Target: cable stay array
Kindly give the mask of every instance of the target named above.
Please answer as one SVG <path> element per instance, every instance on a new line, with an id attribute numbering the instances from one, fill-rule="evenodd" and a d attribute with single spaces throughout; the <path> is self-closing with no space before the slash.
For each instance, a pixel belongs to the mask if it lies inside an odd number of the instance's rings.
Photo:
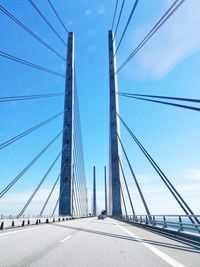
<path id="1" fill-rule="evenodd" d="M 65 75 L 62 74 L 47 68 L 41 66 L 25 60 L 21 58 L 19 58 L 15 56 L 10 54 L 3 51 L 0 51 L 0 56 L 15 62 L 28 66 L 41 71 L 54 75 L 64 78 L 65 78 Z"/>
<path id="2" fill-rule="evenodd" d="M 121 182 L 120 183 L 120 190 L 122 197 L 123 206 L 124 206 L 125 215 L 128 216 L 128 214 L 126 204 L 123 190 Z"/>
<path id="3" fill-rule="evenodd" d="M 50 6 L 58 20 L 59 21 L 66 32 L 68 35 L 69 32 L 64 23 L 63 22 L 63 21 L 57 11 L 54 6 L 50 0 L 47 0 Z"/>
<path id="4" fill-rule="evenodd" d="M 153 224 L 153 218 L 140 185 L 136 176 L 124 145 L 122 141 L 118 130 L 117 121 L 124 127 L 135 143 L 139 148 L 154 170 L 169 191 L 172 196 L 186 216 L 195 227 L 200 223 L 198 218 L 190 207 L 163 171 L 137 138 L 119 114 L 116 107 L 113 105 L 117 105 L 113 100 L 111 109 L 116 111 L 116 121 L 111 117 L 111 128 L 115 128 L 115 135 L 112 131 L 112 142 L 119 142 L 119 145 L 122 151 L 135 184 L 146 213 L 149 220 Z M 114 44 L 111 51 L 110 45 L 109 47 L 111 56 L 114 61 L 110 60 L 110 82 L 113 84 L 110 86 L 111 92 L 111 98 L 114 91 L 117 91 L 117 86 L 115 89 L 115 82 L 113 82 L 113 68 L 114 70 L 114 74 L 118 74 L 122 70 L 159 30 L 183 4 L 186 0 L 175 0 L 169 7 L 136 47 L 117 69 L 115 70 L 115 58 L 120 48 L 134 15 L 140 0 L 133 1 L 133 3 L 130 12 L 127 16 L 127 20 L 123 29 L 115 50 Z M 200 99 L 185 97 L 157 95 L 155 94 L 146 94 L 127 92 L 120 91 L 115 94 L 118 102 L 118 96 L 135 100 L 137 100 L 174 107 L 187 109 L 195 111 L 200 111 L 199 102 L 200 104 Z M 127 217 L 127 206 L 126 199 L 129 203 L 133 217 L 133 218 L 137 217 L 134 205 L 134 199 L 131 195 L 130 188 L 127 181 L 121 158 L 118 154 L 118 161 L 117 163 L 120 169 L 121 175 L 120 182 L 120 186 L 122 206 L 124 207 L 124 213 Z M 112 27 L 111 28 L 115 33 L 113 42 L 116 41 L 116 34 L 119 27 L 124 6 L 124 1 L 121 2 L 121 7 L 119 12 L 115 30 L 114 29 L 119 2 L 120 1 L 116 1 L 112 23 Z M 115 155 L 113 151 L 112 158 L 113 162 L 115 162 Z M 114 117 L 113 113 L 110 114 Z"/>
<path id="5" fill-rule="evenodd" d="M 122 174 L 122 175 L 125 185 L 128 196 L 128 197 L 130 204 L 133 216 L 137 215 L 135 213 L 135 212 L 132 201 L 129 188 L 127 183 L 127 179 L 126 179 L 124 170 L 122 164 L 120 157 L 118 157 L 120 167 Z"/>
<path id="6" fill-rule="evenodd" d="M 20 179 L 21 180 L 42 157 L 67 131 L 70 127 L 73 136 L 72 141 L 72 163 L 67 163 L 69 159 L 62 159 L 61 170 L 57 172 L 47 196 L 40 208 L 40 216 L 43 216 L 53 194 L 59 188 L 58 184 L 67 168 L 72 167 L 72 177 L 71 181 L 66 174 L 63 185 L 60 183 L 59 194 L 53 207 L 51 215 L 55 217 L 59 202 L 65 191 L 66 186 L 69 180 L 71 184 L 72 204 L 72 216 L 86 216 L 88 213 L 88 206 L 86 180 L 82 138 L 78 93 L 75 65 L 71 67 L 75 77 L 74 91 L 72 125 L 69 124 L 60 131 L 46 144 L 39 151 L 31 160 L 0 192 L 0 199 L 12 189 Z M 116 117 L 126 130 L 134 142 L 139 148 L 154 170 L 187 216 L 194 225 L 200 223 L 193 211 L 169 179 L 118 113 L 116 112 Z M 143 101 L 177 107 L 196 111 L 200 111 L 200 107 L 191 105 L 200 104 L 200 99 L 178 97 L 146 94 L 141 94 L 122 92 L 117 92 L 117 96 Z M 156 23 L 134 49 L 117 70 L 112 73 L 116 74 L 121 71 L 156 33 L 183 4 L 186 0 L 175 0 Z M 24 205 L 20 210 L 17 216 L 19 219 L 26 213 L 29 206 L 31 205 L 39 191 L 45 183 L 53 170 L 59 162 L 61 156 L 68 145 L 64 144 L 54 157 L 49 167 L 46 169 Z M 119 190 L 124 213 L 127 217 L 129 212 L 126 199 L 128 199 L 133 217 L 136 217 L 134 198 L 132 196 L 121 158 L 118 154 L 117 160 L 120 169 Z M 130 171 L 132 180 L 136 187 L 148 218 L 153 221 L 152 215 L 139 181 L 135 173 L 129 157 L 119 133 L 116 125 L 113 123 L 115 128 L 116 140 L 122 151 Z M 66 62 L 66 58 L 57 51 L 42 38 L 28 27 L 14 15 L 0 4 L 0 11 L 22 29 L 55 55 Z M 70 108 L 56 114 L 21 132 L 0 144 L 0 151 L 32 133 L 45 126 L 56 119 L 66 114 Z M 65 78 L 67 83 L 70 77 L 58 72 L 18 57 L 4 51 L 0 51 L 0 56 L 4 58 L 50 74 Z M 67 97 L 66 93 L 47 93 L 24 95 L 4 96 L 0 96 L 0 103 L 52 98 L 63 96 Z M 114 33 L 114 42 L 121 26 L 126 2 L 125 0 L 120 1 L 116 0 L 111 28 Z M 62 36 L 53 25 L 50 20 L 40 8 L 33 0 L 28 0 L 28 2 L 45 24 L 64 46 L 68 47 Z M 132 5 L 115 50 L 113 54 L 113 63 L 119 50 L 139 4 L 139 0 L 134 0 Z M 48 6 L 66 34 L 71 35 L 60 15 L 50 0 L 47 0 Z M 68 60 L 66 66 L 69 68 Z"/>
<path id="7" fill-rule="evenodd" d="M 28 0 L 31 5 L 36 11 L 45 22 L 49 27 L 52 31 L 63 44 L 67 49 L 67 45 L 66 43 L 60 35 L 52 25 L 49 21 L 43 14 L 39 8 L 37 6 L 32 0 Z"/>
<path id="8" fill-rule="evenodd" d="M 121 19 L 122 13 L 124 8 L 125 0 L 122 0 L 122 4 L 120 10 L 117 22 L 116 27 L 114 33 L 115 31 L 115 37 L 116 37 L 118 29 Z"/>
<path id="9" fill-rule="evenodd" d="M 134 96 L 145 97 L 152 98 L 165 99 L 178 101 L 191 102 L 196 103 L 200 103 L 200 99 L 186 98 L 177 97 L 167 96 L 154 95 L 140 94 L 127 93 L 123 92 L 118 92 L 119 95 L 128 96 Z"/>
<path id="10" fill-rule="evenodd" d="M 40 212 L 40 216 L 42 216 L 47 205 L 54 191 L 54 189 L 55 189 L 62 174 L 66 165 L 65 164 L 63 168 L 56 179 L 55 183 L 54 183 L 52 188 L 43 206 Z"/>
<path id="11" fill-rule="evenodd" d="M 63 132 L 63 130 L 62 130 L 39 152 L 31 161 L 15 178 L 0 192 L 0 198 L 2 198 L 16 183 L 34 164 L 38 161 L 41 157 L 55 142 L 61 135 Z"/>
<path id="12" fill-rule="evenodd" d="M 85 216 L 88 214 L 87 199 L 87 193 L 85 172 L 82 140 L 80 120 L 80 113 L 78 100 L 77 83 L 75 79 L 74 114 L 73 147 L 73 161 L 72 198 L 72 216 Z M 50 148 L 54 144 L 67 132 L 68 125 L 63 129 L 47 144 L 41 150 L 6 186 L 0 191 L 0 199 L 12 189 L 16 184 L 20 180 L 33 168 Z M 66 145 L 63 145 L 62 148 L 48 168 L 44 173 L 44 175 L 39 182 L 24 205 L 18 213 L 17 217 L 19 218 L 25 215 L 28 208 L 34 200 L 37 194 L 44 184 L 52 171 L 57 165 L 63 152 L 66 148 Z M 64 115 L 65 115 L 68 110 L 64 110 L 37 124 L 16 135 L 0 144 L 0 150 L 2 150 L 27 136 L 46 125 L 50 125 L 51 122 Z M 1 5 L 0 6 L 0 11 L 14 22 L 18 26 L 26 32 L 46 48 L 60 58 L 66 62 L 66 58 L 58 52 L 42 38 L 28 27 L 14 15 Z M 0 103 L 23 101 L 52 98 L 63 96 L 66 97 L 65 93 L 53 92 L 47 93 L 24 95 L 0 96 Z M 15 56 L 4 51 L 0 51 L 0 56 L 10 60 L 44 72 L 58 76 L 66 79 L 66 76 L 58 72 L 26 60 Z M 29 0 L 29 3 L 32 7 L 42 19 L 44 22 L 62 43 L 67 48 L 67 44 L 53 25 L 49 19 L 45 16 L 43 12 L 35 2 L 31 0 Z M 62 167 L 49 191 L 48 195 L 41 207 L 40 212 L 40 216 L 43 216 L 45 211 L 63 173 L 66 169 L 67 163 L 62 166 Z M 61 25 L 65 33 L 69 34 L 69 32 L 57 10 L 51 1 L 47 0 L 48 6 L 53 12 L 57 20 Z M 60 190 L 58 198 L 52 211 L 52 216 L 55 215 L 59 201 L 63 194 L 66 185 L 66 181 Z"/>
<path id="13" fill-rule="evenodd" d="M 47 119 L 32 127 L 11 138 L 4 142 L 0 144 L 0 150 L 1 150 L 12 144 L 29 134 L 45 125 L 62 115 L 65 112 L 63 111 L 62 111 Z"/>
<path id="14" fill-rule="evenodd" d="M 200 100 L 198 99 L 183 98 L 173 97 L 158 96 L 148 95 L 132 94 L 122 93 L 118 93 L 118 95 L 129 98 L 133 98 L 132 99 L 145 101 L 155 103 L 172 106 L 176 107 L 181 108 L 187 109 L 195 111 L 200 111 L 200 108 L 193 106 L 184 105 L 176 103 L 170 102 L 161 101 L 153 99 L 151 98 L 162 99 L 167 99 L 172 100 L 185 102 L 200 103 Z"/>
<path id="15" fill-rule="evenodd" d="M 59 195 L 58 199 L 57 200 L 51 215 L 53 217 L 54 216 L 59 203 L 59 201 L 63 194 L 65 187 L 66 184 L 64 183 Z"/>
<path id="16" fill-rule="evenodd" d="M 57 56 L 61 59 L 65 61 L 66 59 L 55 50 L 41 38 L 30 29 L 26 26 L 12 14 L 5 8 L 1 5 L 0 6 L 0 11 L 1 11 L 6 15 L 19 26 L 32 36 L 34 38 L 38 41 L 44 46 Z"/>
<path id="17" fill-rule="evenodd" d="M 119 0 L 116 0 L 116 2 L 114 12 L 112 23 L 111 29 L 113 30 L 114 25 L 117 11 Z"/>
<path id="18" fill-rule="evenodd" d="M 183 198 L 178 192 L 176 188 L 175 188 L 167 177 L 158 165 L 150 155 L 143 146 L 130 129 L 125 122 L 117 112 L 117 115 L 123 125 L 132 138 L 141 150 L 152 166 L 162 180 L 169 190 L 175 199 L 183 210 L 186 215 L 194 215 L 194 213 L 192 210 Z M 194 216 L 195 221 L 199 224 L 199 220 Z M 191 222 L 194 223 L 194 222 L 193 218 L 190 218 Z M 124 148 L 122 146 L 123 151 L 125 152 Z"/>
<path id="19" fill-rule="evenodd" d="M 40 188 L 41 186 L 44 182 L 55 165 L 60 157 L 62 153 L 65 148 L 65 145 L 56 157 L 55 159 L 48 169 L 44 176 L 39 183 L 24 206 L 17 216 L 19 219 L 22 216 L 29 205 Z"/>
<path id="20" fill-rule="evenodd" d="M 18 101 L 31 100 L 47 98 L 62 96 L 65 94 L 63 93 L 49 93 L 51 94 L 46 94 L 30 95 L 14 96 L 0 96 L 0 103 L 3 102 L 14 102 Z"/>
<path id="21" fill-rule="evenodd" d="M 84 161 L 82 162 L 83 158 L 82 141 L 80 142 L 81 135 L 80 134 L 80 119 L 79 108 L 77 108 L 75 114 L 75 125 L 76 133 L 74 137 L 74 162 L 73 166 L 74 170 L 73 189 L 73 205 L 74 215 L 78 215 L 81 216 L 86 215 L 87 209 L 87 198 L 86 183 L 84 167 Z M 18 174 L 0 193 L 0 198 L 2 198 L 17 182 L 39 159 L 49 148 L 61 135 L 64 132 L 62 131 L 44 148 L 43 148 L 41 152 Z M 25 205 L 19 213 L 17 217 L 20 218 L 24 213 L 29 205 L 44 182 L 55 164 L 65 148 L 64 146 L 62 150 L 58 155 L 51 165 L 38 185 L 28 200 Z M 40 213 L 42 215 L 54 190 L 59 179 L 66 166 L 65 166 L 57 178 L 55 183 L 52 188 L 48 197 Z M 41 127 L 62 114 L 64 113 L 62 112 L 41 123 L 37 127 Z M 26 134 L 30 133 L 30 129 L 25 132 Z M 22 138 L 22 135 L 19 135 L 18 138 Z M 31 130 L 35 129 L 36 127 L 32 127 Z M 12 141 L 17 140 L 13 138 Z M 51 213 L 54 214 L 55 210 Z M 58 203 L 59 199 L 56 206 L 57 208 Z M 10 143 L 7 142 L 5 145 Z M 62 189 L 61 194 L 62 196 Z"/>
<path id="22" fill-rule="evenodd" d="M 117 46 L 116 51 L 114 56 L 116 56 L 117 53 L 120 47 L 125 35 L 130 23 L 134 13 L 138 4 L 139 0 L 135 0 L 135 1 L 134 3 L 130 14 L 124 29 L 119 41 L 118 45 Z"/>
<path id="23" fill-rule="evenodd" d="M 138 191 L 144 207 L 146 212 L 150 219 L 151 219 L 151 216 L 150 211 L 143 194 L 137 179 L 132 167 L 132 166 L 129 159 L 125 149 L 123 145 L 120 137 L 117 131 L 117 130 L 116 128 L 116 132 L 118 139 L 120 143 L 120 145 L 124 154 L 130 170 L 136 186 Z"/>
<path id="24" fill-rule="evenodd" d="M 87 213 L 87 193 L 86 184 L 85 169 L 84 164 L 83 147 L 82 140 L 81 127 L 80 114 L 79 105 L 78 94 L 77 81 L 75 77 L 75 82 L 74 99 L 75 103 L 74 116 L 74 149 L 73 153 L 74 159 L 74 193 L 73 198 L 74 196 L 74 205 L 76 202 L 76 207 L 74 207 L 74 210 L 77 209 L 79 214 L 82 215 Z"/>
<path id="25" fill-rule="evenodd" d="M 117 70 L 116 73 L 116 74 L 124 68 L 129 62 L 140 50 L 150 39 L 161 27 L 174 13 L 185 1 L 186 0 L 175 0 L 173 3 L 160 19 L 158 21 L 154 26 L 144 38 L 139 44 L 133 51 L 126 59 Z"/>

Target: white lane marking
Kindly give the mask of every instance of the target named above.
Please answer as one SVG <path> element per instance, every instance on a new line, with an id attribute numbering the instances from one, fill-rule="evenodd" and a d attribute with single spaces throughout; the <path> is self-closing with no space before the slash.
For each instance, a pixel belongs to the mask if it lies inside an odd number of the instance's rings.
<path id="1" fill-rule="evenodd" d="M 115 222 L 113 223 L 115 224 L 122 230 L 131 236 L 131 237 L 136 238 L 137 238 L 138 241 L 142 243 L 145 247 L 155 254 L 166 262 L 171 266 L 176 267 L 186 267 L 186 266 L 175 260 L 163 252 L 159 250 L 153 246 L 144 242 L 142 239 L 128 230 L 126 229 L 122 226 Z"/>
<path id="2" fill-rule="evenodd" d="M 58 242 L 63 243 L 72 237 L 71 235 L 69 236 L 67 236 L 67 237 L 60 241 Z"/>
<path id="3" fill-rule="evenodd" d="M 0 237 L 3 236 L 11 235 L 14 234 L 27 231 L 38 229 L 44 228 L 46 226 L 43 226 L 39 227 L 35 227 L 27 229 L 20 230 L 4 233 L 0 234 Z"/>

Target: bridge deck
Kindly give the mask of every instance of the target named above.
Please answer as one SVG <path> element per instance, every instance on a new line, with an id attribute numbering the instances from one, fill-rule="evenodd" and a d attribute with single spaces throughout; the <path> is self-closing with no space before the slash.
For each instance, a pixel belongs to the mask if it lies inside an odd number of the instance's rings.
<path id="1" fill-rule="evenodd" d="M 200 266 L 200 248 L 194 245 L 174 240 L 121 222 L 110 219 L 98 220 L 95 218 L 82 219 L 51 224 L 45 224 L 37 226 L 2 231 L 0 234 L 0 266 L 67 266 L 80 267 L 85 266 L 96 267 L 101 266 L 109 267 L 126 266 L 147 267 L 151 266 L 156 267 L 174 266 L 178 267 L 185 266 Z"/>

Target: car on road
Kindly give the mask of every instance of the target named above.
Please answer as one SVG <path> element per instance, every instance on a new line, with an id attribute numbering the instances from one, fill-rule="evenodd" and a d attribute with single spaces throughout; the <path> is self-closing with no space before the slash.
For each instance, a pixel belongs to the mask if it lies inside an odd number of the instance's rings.
<path id="1" fill-rule="evenodd" d="M 103 214 L 99 214 L 98 217 L 98 221 L 100 219 L 104 219 L 104 215 Z"/>

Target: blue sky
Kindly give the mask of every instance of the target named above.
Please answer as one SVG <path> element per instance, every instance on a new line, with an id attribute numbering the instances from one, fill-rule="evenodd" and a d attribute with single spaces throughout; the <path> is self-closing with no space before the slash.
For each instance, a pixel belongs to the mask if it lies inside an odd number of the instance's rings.
<path id="1" fill-rule="evenodd" d="M 75 32 L 75 57 L 81 115 L 84 152 L 89 193 L 88 198 L 91 198 L 92 165 L 96 165 L 97 172 L 98 198 L 98 206 L 100 210 L 103 206 L 103 167 L 108 164 L 108 108 L 109 98 L 107 34 L 112 22 L 115 0 L 103 1 L 89 0 L 79 1 L 52 0 L 55 6 L 69 30 Z M 118 74 L 119 84 L 119 91 L 137 93 L 144 93 L 196 98 L 200 98 L 199 62 L 200 58 L 199 16 L 200 4 L 198 0 L 187 0 L 181 7 L 126 67 Z M 133 131 L 170 179 L 179 190 L 197 214 L 199 213 L 198 204 L 200 187 L 199 140 L 199 113 L 145 102 L 137 101 L 120 97 L 119 102 L 120 113 Z M 64 92 L 64 79 L 0 58 L 0 83 L 2 96 L 11 95 Z M 1 120 L 0 135 L 0 143 L 22 131 L 62 110 L 63 106 L 63 97 L 53 99 L 37 100 L 18 103 L 1 103 L 0 108 Z M 2 13 L 0 13 L 1 50 L 48 68 L 65 74 L 65 62 L 58 58 L 16 25 Z M 1 189 L 5 186 L 62 128 L 62 117 L 2 151 L 0 155 L 0 169 Z M 123 142 L 132 163 L 152 213 L 182 213 L 124 129 L 122 127 L 121 132 Z M 140 0 L 117 57 L 118 67 L 124 61 L 173 1 L 169 0 Z M 1 200 L 0 208 L 3 213 L 17 213 L 52 161 L 60 151 L 61 143 L 61 138 L 31 171 L 11 190 L 9 195 Z M 17 0 L 1 0 L 1 4 L 32 30 L 63 55 L 66 56 L 66 49 L 51 31 L 27 1 Z M 37 212 L 43 197 L 47 192 L 59 172 L 60 164 L 58 163 L 28 212 Z M 47 1 L 34 1 L 40 8 L 65 40 L 67 36 L 53 14 Z M 138 214 L 144 212 L 133 183 L 131 176 L 123 158 L 128 181 Z M 134 1 L 127 0 L 116 39 L 118 42 Z M 55 202 L 56 192 L 51 205 Z"/>

